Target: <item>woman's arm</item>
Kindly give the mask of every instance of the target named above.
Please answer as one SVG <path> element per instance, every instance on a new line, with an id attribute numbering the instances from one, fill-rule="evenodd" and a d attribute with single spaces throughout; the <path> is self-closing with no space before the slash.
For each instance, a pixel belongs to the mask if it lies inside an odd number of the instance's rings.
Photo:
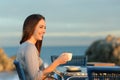
<path id="1" fill-rule="evenodd" d="M 53 63 L 43 70 L 43 76 L 45 76 L 49 73 L 55 70 L 57 66 L 59 66 L 61 64 L 65 64 L 67 62 L 68 58 L 68 56 L 66 55 L 60 55 Z"/>

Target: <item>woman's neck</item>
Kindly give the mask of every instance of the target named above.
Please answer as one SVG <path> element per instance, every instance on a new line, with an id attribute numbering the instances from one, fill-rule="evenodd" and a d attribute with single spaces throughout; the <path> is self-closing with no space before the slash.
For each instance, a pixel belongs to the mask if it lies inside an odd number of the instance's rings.
<path id="1" fill-rule="evenodd" d="M 33 44 L 37 43 L 36 42 L 36 41 L 32 36 L 31 38 L 27 40 L 29 42 Z"/>

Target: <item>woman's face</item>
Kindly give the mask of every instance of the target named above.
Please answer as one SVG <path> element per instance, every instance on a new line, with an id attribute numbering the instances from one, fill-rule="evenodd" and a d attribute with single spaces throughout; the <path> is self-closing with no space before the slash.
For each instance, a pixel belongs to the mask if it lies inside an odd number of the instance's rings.
<path id="1" fill-rule="evenodd" d="M 45 35 L 46 29 L 46 25 L 45 20 L 41 19 L 38 23 L 35 28 L 35 30 L 33 34 L 33 38 L 37 41 L 38 40 L 42 40 L 43 38 L 44 33 Z"/>

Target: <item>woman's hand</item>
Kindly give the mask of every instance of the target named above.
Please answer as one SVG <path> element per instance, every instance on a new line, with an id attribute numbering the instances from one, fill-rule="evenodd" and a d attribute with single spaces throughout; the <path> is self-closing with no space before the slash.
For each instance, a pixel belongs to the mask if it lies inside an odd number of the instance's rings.
<path id="1" fill-rule="evenodd" d="M 69 58 L 67 54 L 66 53 L 62 53 L 56 60 L 59 64 L 65 64 L 67 62 Z"/>
<path id="2" fill-rule="evenodd" d="M 62 53 L 56 60 L 55 59 L 53 63 L 43 70 L 43 75 L 46 76 L 46 74 L 47 74 L 55 70 L 57 66 L 59 66 L 61 64 L 65 64 L 66 62 L 71 60 L 71 57 L 69 57 L 73 55 L 69 55 L 72 53 L 63 52 L 65 53 Z"/>

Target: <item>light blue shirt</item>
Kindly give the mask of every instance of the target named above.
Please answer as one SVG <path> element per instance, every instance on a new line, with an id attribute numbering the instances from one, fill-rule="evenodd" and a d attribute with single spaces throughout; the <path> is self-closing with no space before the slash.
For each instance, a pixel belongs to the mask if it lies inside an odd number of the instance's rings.
<path id="1" fill-rule="evenodd" d="M 34 44 L 27 42 L 25 42 L 21 44 L 19 48 L 17 53 L 17 57 L 16 60 L 17 60 L 21 63 L 25 73 L 27 80 L 41 80 L 42 73 L 43 67 L 43 62 L 41 58 L 39 57 L 37 48 L 36 47 Z"/>

